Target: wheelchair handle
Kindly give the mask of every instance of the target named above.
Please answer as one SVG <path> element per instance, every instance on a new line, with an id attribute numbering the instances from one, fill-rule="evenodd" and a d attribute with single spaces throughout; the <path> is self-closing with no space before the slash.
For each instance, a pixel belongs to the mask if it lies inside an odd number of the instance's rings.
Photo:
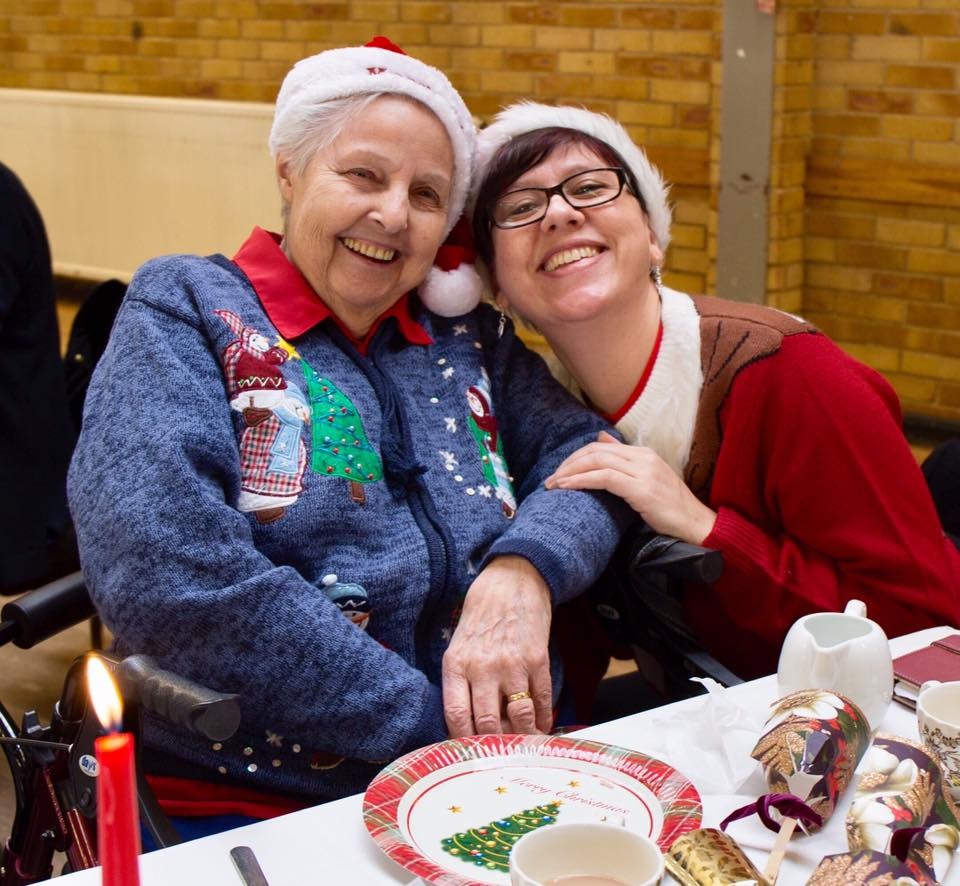
<path id="1" fill-rule="evenodd" d="M 222 741 L 232 736 L 239 726 L 241 715 L 238 695 L 216 692 L 187 678 L 159 668 L 150 656 L 136 654 L 125 659 L 117 665 L 124 697 L 137 702 L 145 709 L 171 723 L 215 741 Z"/>
<path id="2" fill-rule="evenodd" d="M 14 600 L 5 604 L 0 611 L 0 646 L 10 642 L 26 650 L 60 632 L 93 616 L 96 612 L 85 585 L 82 573 L 77 571 L 40 588 L 26 593 Z"/>
<path id="3" fill-rule="evenodd" d="M 658 535 L 647 540 L 635 550 L 631 559 L 629 569 L 631 577 L 635 579 L 647 572 L 660 572 L 676 579 L 709 583 L 716 581 L 723 572 L 723 558 L 719 551 L 684 542 L 671 537 Z"/>

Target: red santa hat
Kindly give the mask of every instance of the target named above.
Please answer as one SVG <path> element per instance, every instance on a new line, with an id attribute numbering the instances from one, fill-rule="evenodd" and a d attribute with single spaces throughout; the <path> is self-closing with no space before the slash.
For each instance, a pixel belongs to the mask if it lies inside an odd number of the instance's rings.
<path id="1" fill-rule="evenodd" d="M 528 101 L 522 101 L 509 106 L 497 114 L 492 123 L 480 132 L 474 174 L 473 200 L 483 181 L 490 163 L 501 147 L 513 138 L 536 130 L 556 127 L 580 131 L 608 145 L 618 153 L 636 180 L 647 212 L 651 228 L 661 248 L 665 253 L 670 240 L 671 211 L 667 199 L 668 189 L 658 169 L 650 163 L 645 153 L 633 141 L 623 127 L 609 116 L 582 108 L 566 106 L 556 107 Z"/>

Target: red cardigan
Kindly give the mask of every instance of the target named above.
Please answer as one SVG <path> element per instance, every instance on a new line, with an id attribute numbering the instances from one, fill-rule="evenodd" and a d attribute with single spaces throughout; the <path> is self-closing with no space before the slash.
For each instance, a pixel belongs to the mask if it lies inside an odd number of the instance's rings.
<path id="1" fill-rule="evenodd" d="M 841 610 L 851 597 L 865 601 L 868 614 L 892 637 L 940 623 L 960 624 L 960 554 L 944 535 L 920 471 L 901 430 L 901 414 L 896 394 L 879 374 L 849 357 L 822 334 L 801 334 L 784 337 L 777 352 L 743 368 L 736 377 L 719 412 L 720 445 L 706 501 L 719 515 L 705 545 L 723 551 L 726 572 L 715 585 L 687 588 L 684 600 L 690 624 L 714 654 L 744 678 L 774 671 L 783 637 L 794 619 L 814 611 Z"/>

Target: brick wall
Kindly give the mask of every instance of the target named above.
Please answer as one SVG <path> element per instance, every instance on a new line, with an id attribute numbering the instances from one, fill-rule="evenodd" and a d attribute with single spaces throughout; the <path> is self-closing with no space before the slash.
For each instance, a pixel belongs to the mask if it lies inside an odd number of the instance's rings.
<path id="1" fill-rule="evenodd" d="M 768 304 L 792 312 L 804 312 L 805 217 L 806 213 L 805 177 L 806 161 L 810 147 L 812 98 L 814 87 L 816 0 L 780 0 L 780 9 L 775 20 L 775 50 L 768 231 L 766 288 Z"/>
<path id="2" fill-rule="evenodd" d="M 803 305 L 808 316 L 858 357 L 882 371 L 895 385 L 907 411 L 956 420 L 960 417 L 960 14 L 955 0 L 854 0 L 848 5 L 826 7 L 819 16 L 816 44 L 816 84 L 812 115 L 812 151 L 806 179 L 806 278 Z"/>
<path id="3" fill-rule="evenodd" d="M 486 118 L 505 102 L 528 96 L 549 102 L 576 102 L 617 115 L 673 183 L 675 221 L 666 282 L 688 291 L 709 291 L 715 245 L 722 4 L 717 0 L 649 0 L 645 4 L 610 2 L 394 2 L 387 0 L 318 3 L 265 0 L 0 0 L 0 86 L 272 101 L 283 75 L 295 59 L 332 46 L 357 43 L 383 31 L 415 55 L 446 70 L 474 113 Z M 807 314 L 855 354 L 888 374 L 910 410 L 960 420 L 960 26 L 956 0 L 780 0 L 777 17 L 767 282 L 769 303 Z"/>

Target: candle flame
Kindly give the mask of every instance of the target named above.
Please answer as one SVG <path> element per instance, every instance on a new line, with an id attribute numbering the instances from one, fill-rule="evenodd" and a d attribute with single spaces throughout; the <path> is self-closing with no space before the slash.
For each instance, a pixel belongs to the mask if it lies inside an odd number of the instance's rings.
<path id="1" fill-rule="evenodd" d="M 110 731 L 118 731 L 121 725 L 122 717 L 122 703 L 120 694 L 114 679 L 101 659 L 95 655 L 91 655 L 87 661 L 86 672 L 88 692 L 96 714 L 103 727 Z"/>

